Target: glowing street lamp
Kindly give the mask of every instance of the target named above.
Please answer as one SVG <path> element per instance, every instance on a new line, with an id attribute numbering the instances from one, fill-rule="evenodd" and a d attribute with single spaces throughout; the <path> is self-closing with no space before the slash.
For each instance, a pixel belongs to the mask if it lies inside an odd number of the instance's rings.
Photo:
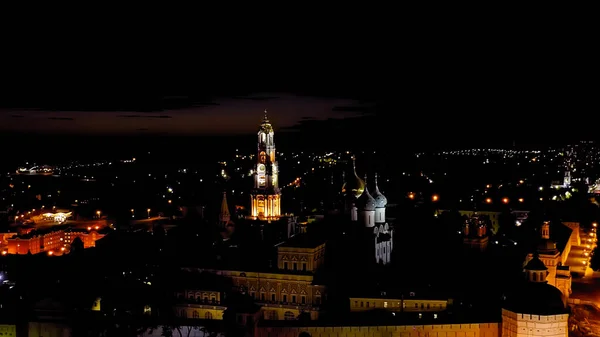
<path id="1" fill-rule="evenodd" d="M 509 199 L 507 198 L 503 198 L 502 201 L 505 205 L 506 204 L 509 202 Z"/>
<path id="2" fill-rule="evenodd" d="M 134 209 L 132 208 L 131 210 L 132 218 L 135 217 L 134 213 Z"/>
<path id="3" fill-rule="evenodd" d="M 150 217 L 150 213 L 151 209 L 149 208 L 147 209 L 148 217 L 149 219 Z"/>
<path id="4" fill-rule="evenodd" d="M 433 195 L 432 197 L 432 201 L 435 202 L 439 200 L 439 196 L 437 195 Z"/>
<path id="5" fill-rule="evenodd" d="M 96 213 L 98 218 L 100 218 L 101 214 L 101 212 L 99 209 Z"/>

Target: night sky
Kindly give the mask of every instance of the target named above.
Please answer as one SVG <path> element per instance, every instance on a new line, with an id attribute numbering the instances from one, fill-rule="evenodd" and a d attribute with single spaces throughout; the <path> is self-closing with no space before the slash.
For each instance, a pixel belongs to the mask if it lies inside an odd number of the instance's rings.
<path id="1" fill-rule="evenodd" d="M 263 117 L 263 111 L 267 108 L 269 118 L 279 130 L 293 130 L 302 125 L 360 117 L 373 112 L 373 103 L 346 98 L 303 96 L 291 93 L 256 93 L 248 95 L 216 97 L 212 101 L 196 102 L 185 96 L 164 97 L 161 101 L 161 106 L 150 109 L 131 109 L 114 107 L 110 110 L 99 109 L 98 111 L 79 109 L 47 109 L 7 108 L 0 111 L 0 129 L 20 132 L 43 133 L 63 133 L 122 134 L 153 133 L 177 135 L 246 134 L 255 132 Z"/>
<path id="2" fill-rule="evenodd" d="M 165 44 L 154 44 L 151 52 L 137 44 L 97 37 L 78 40 L 73 36 L 55 38 L 37 34 L 35 42 L 17 37 L 4 42 L 5 57 L 0 66 L 3 84 L 0 94 L 0 133 L 134 135 L 142 134 L 183 135 L 253 134 L 266 108 L 277 132 L 298 131 L 329 133 L 329 137 L 378 138 L 383 142 L 423 142 L 444 143 L 489 140 L 511 141 L 517 139 L 525 142 L 596 137 L 596 130 L 589 127 L 590 119 L 597 111 L 594 87 L 589 83 L 597 77 L 596 52 L 582 34 L 527 32 L 496 28 L 488 31 L 462 25 L 457 29 L 420 26 L 398 34 L 374 35 L 375 27 L 344 33 L 332 30 L 295 32 L 284 39 L 275 35 L 237 35 L 235 41 L 198 42 L 196 48 L 182 37 L 174 37 Z"/>

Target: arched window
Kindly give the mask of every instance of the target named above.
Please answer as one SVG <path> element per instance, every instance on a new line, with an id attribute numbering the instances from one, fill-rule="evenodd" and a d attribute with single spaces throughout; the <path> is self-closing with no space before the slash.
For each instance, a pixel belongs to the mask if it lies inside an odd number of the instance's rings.
<path id="1" fill-rule="evenodd" d="M 537 280 L 537 273 L 533 273 L 533 281 L 536 282 Z"/>
<path id="2" fill-rule="evenodd" d="M 209 320 L 213 319 L 213 316 L 211 312 L 206 312 L 205 315 L 205 319 Z"/>
<path id="3" fill-rule="evenodd" d="M 295 317 L 294 313 L 290 311 L 286 311 L 284 314 L 284 319 L 287 320 L 295 320 L 296 317 Z"/>
<path id="4" fill-rule="evenodd" d="M 198 311 L 194 311 L 193 314 L 193 318 L 195 319 L 199 319 L 199 315 Z"/>

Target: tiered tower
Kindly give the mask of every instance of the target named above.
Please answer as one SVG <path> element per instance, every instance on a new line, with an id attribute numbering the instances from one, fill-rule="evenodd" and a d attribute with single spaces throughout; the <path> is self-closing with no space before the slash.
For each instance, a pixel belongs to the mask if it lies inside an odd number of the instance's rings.
<path id="1" fill-rule="evenodd" d="M 269 121 L 266 109 L 264 118 L 259 128 L 258 135 L 257 161 L 255 165 L 254 176 L 254 188 L 251 193 L 251 217 L 255 219 L 264 220 L 277 220 L 281 215 L 281 193 L 278 184 L 278 165 L 276 159 L 276 153 L 273 128 Z"/>

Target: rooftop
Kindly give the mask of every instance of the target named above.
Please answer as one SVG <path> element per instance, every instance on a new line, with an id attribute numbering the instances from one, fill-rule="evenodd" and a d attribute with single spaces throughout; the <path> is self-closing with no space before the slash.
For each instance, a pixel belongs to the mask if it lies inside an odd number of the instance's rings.
<path id="1" fill-rule="evenodd" d="M 324 240 L 323 240 L 312 235 L 306 234 L 297 234 L 293 236 L 284 242 L 277 245 L 277 247 L 288 248 L 316 248 L 324 244 Z"/>
<path id="2" fill-rule="evenodd" d="M 563 252 L 568 242 L 573 231 L 572 229 L 560 222 L 551 221 L 550 224 L 550 239 L 556 243 L 556 248 L 559 252 Z M 540 238 L 538 242 L 538 245 L 544 242 L 544 240 Z"/>

